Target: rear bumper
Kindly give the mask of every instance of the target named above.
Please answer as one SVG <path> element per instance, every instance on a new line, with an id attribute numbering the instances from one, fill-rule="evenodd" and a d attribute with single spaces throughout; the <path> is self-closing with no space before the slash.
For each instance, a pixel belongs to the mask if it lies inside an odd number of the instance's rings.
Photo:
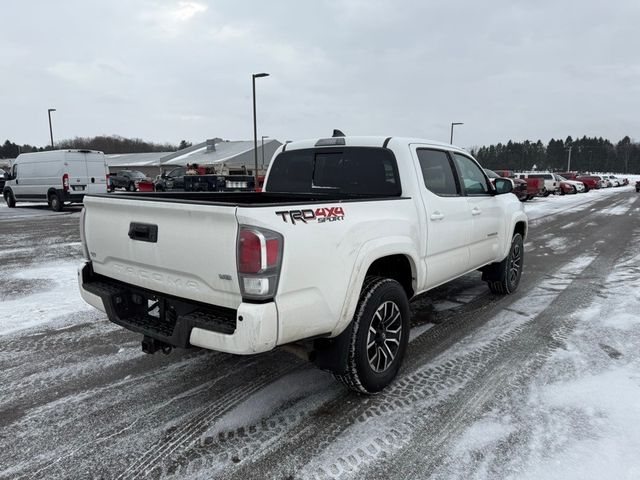
<path id="1" fill-rule="evenodd" d="M 278 318 L 275 303 L 254 304 L 242 303 L 237 310 L 233 310 L 172 297 L 157 293 L 95 274 L 89 262 L 79 267 L 78 276 L 81 295 L 86 302 L 107 314 L 110 321 L 133 331 L 175 347 L 187 347 L 191 345 L 218 351 L 236 354 L 253 354 L 272 350 L 276 346 L 278 330 Z M 148 314 L 149 306 L 157 302 L 157 315 Z"/>

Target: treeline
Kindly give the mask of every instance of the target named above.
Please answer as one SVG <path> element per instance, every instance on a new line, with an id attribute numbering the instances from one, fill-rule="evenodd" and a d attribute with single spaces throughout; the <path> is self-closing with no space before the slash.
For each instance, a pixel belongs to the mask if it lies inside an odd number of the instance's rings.
<path id="1" fill-rule="evenodd" d="M 536 143 L 532 141 L 500 143 L 494 145 L 472 148 L 471 152 L 485 168 L 496 169 L 525 170 L 542 170 L 563 171 L 567 169 L 569 154 L 571 149 L 571 170 L 590 172 L 640 173 L 640 143 L 632 142 L 628 135 L 615 144 L 601 137 L 583 137 L 575 140 L 570 136 L 565 139 L 552 139 L 545 145 L 539 139 Z"/>
<path id="2" fill-rule="evenodd" d="M 179 145 L 167 143 L 158 143 L 148 142 L 138 138 L 127 138 L 115 135 L 108 136 L 85 137 L 77 137 L 73 139 L 64 140 L 54 143 L 56 149 L 86 149 L 102 151 L 106 154 L 131 153 L 162 152 L 170 152 L 189 147 L 193 143 L 182 140 Z M 0 146 L 0 158 L 14 158 L 21 153 L 26 153 L 38 151 L 50 150 L 51 146 L 41 147 L 26 144 L 22 145 L 6 140 L 4 144 Z"/>

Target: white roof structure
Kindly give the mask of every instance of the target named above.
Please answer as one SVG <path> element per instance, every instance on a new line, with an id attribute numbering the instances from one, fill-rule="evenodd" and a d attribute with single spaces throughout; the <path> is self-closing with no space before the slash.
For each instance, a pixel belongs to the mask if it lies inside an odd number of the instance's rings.
<path id="1" fill-rule="evenodd" d="M 189 164 L 208 165 L 223 164 L 229 167 L 240 167 L 245 166 L 250 170 L 254 164 L 254 141 L 227 141 L 217 138 L 174 152 L 160 152 L 125 154 L 109 154 L 105 156 L 108 167 L 124 167 L 183 166 Z M 275 139 L 264 139 L 264 163 L 266 167 L 269 163 L 275 151 L 283 144 Z M 262 143 L 258 141 L 258 158 L 259 164 L 262 168 Z"/>

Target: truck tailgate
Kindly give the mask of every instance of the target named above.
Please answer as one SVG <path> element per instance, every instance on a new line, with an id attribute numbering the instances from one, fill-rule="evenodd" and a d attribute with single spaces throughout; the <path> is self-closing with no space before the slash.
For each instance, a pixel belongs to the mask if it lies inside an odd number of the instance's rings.
<path id="1" fill-rule="evenodd" d="M 236 255 L 237 222 L 235 206 L 185 204 L 150 200 L 119 198 L 115 195 L 109 198 L 85 196 L 84 204 L 86 209 L 85 222 L 86 242 L 95 273 L 103 275 L 150 290 L 206 303 L 236 309 L 242 301 L 237 278 Z"/>

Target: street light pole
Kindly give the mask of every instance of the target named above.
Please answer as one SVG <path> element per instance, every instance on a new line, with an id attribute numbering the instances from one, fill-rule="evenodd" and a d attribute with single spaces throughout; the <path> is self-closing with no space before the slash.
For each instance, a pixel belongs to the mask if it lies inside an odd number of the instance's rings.
<path id="1" fill-rule="evenodd" d="M 459 125 L 464 125 L 464 123 L 460 122 L 453 122 L 451 123 L 450 138 L 450 144 L 453 144 L 453 134 L 454 126 Z"/>
<path id="2" fill-rule="evenodd" d="M 256 188 L 258 185 L 258 166 L 257 143 L 257 130 L 256 107 L 256 95 L 255 82 L 256 78 L 262 78 L 270 75 L 267 73 L 258 73 L 256 74 L 252 74 L 252 82 L 253 104 L 253 117 L 254 139 L 254 154 L 255 168 L 254 172 L 255 184 Z"/>
<path id="3" fill-rule="evenodd" d="M 567 172 L 568 172 L 572 171 L 570 170 L 571 160 L 572 146 L 569 146 L 568 153 L 568 159 Z"/>
<path id="4" fill-rule="evenodd" d="M 264 171 L 264 140 L 265 138 L 269 138 L 269 136 L 261 136 L 261 144 L 262 162 L 262 168 Z"/>
<path id="5" fill-rule="evenodd" d="M 57 110 L 55 109 L 49 108 L 48 111 L 48 118 L 49 122 L 50 134 L 51 147 L 53 150 L 54 146 L 53 135 L 52 131 L 51 112 L 55 112 Z"/>

